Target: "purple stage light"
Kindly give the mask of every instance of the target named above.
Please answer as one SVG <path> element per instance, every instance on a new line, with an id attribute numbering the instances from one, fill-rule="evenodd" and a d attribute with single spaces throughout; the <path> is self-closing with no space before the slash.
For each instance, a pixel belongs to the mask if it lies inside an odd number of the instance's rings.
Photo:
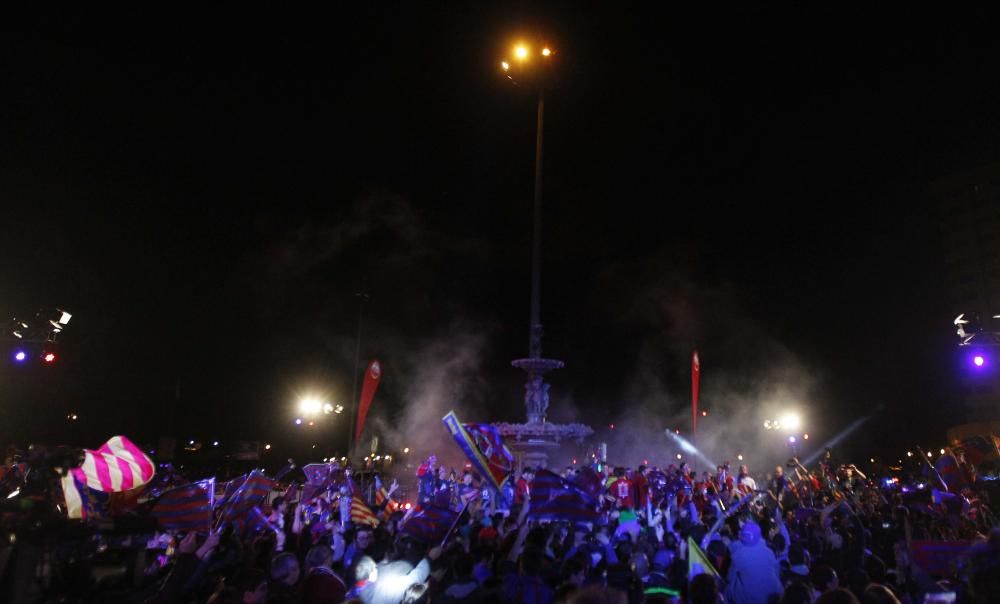
<path id="1" fill-rule="evenodd" d="M 797 440 L 795 436 L 789 436 L 788 438 L 788 442 L 792 444 L 794 444 L 796 441 Z"/>
<path id="2" fill-rule="evenodd" d="M 980 354 L 975 354 L 972 359 L 973 364 L 977 367 L 983 367 L 985 364 L 985 357 Z"/>
<path id="3" fill-rule="evenodd" d="M 300 418 L 296 418 L 295 423 L 297 425 L 301 425 L 302 423 L 302 419 Z"/>
<path id="4" fill-rule="evenodd" d="M 20 362 L 24 362 L 27 357 L 25 351 L 21 350 L 17 350 L 14 355 L 14 360 L 20 363 Z"/>

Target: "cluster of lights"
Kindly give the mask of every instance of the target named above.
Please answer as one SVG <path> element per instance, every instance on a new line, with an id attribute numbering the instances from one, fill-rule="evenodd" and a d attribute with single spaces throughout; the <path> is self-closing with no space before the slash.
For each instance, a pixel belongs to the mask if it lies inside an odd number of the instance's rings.
<path id="1" fill-rule="evenodd" d="M 18 348 L 13 351 L 12 357 L 14 361 L 19 364 L 24 364 L 33 357 L 25 348 Z M 45 349 L 36 358 L 44 364 L 53 364 L 57 359 L 56 353 L 50 349 Z"/>
<path id="2" fill-rule="evenodd" d="M 763 425 L 766 430 L 781 430 L 791 432 L 798 430 L 801 426 L 801 417 L 795 413 L 786 413 L 779 418 L 774 420 L 768 419 L 764 421 Z"/>
<path id="3" fill-rule="evenodd" d="M 535 52 L 527 44 L 519 43 L 512 48 L 512 52 L 514 59 L 518 63 L 523 65 L 529 61 L 532 56 L 535 56 Z M 537 55 L 545 59 L 551 58 L 555 51 L 543 44 L 542 47 L 537 51 Z M 509 79 L 513 79 L 510 73 L 512 69 L 512 63 L 506 59 L 500 61 L 501 70 L 506 74 Z"/>

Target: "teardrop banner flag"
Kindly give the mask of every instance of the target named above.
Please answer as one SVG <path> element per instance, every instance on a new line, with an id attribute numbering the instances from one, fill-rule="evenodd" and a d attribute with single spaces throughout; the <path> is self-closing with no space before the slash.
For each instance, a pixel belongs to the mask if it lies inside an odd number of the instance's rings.
<path id="1" fill-rule="evenodd" d="M 357 424 L 354 441 L 359 442 L 365 420 L 380 381 L 381 373 L 381 368 L 378 360 L 373 360 L 366 369 L 359 403 Z"/>
<path id="2" fill-rule="evenodd" d="M 693 434 L 696 434 L 697 428 L 698 403 L 700 379 L 700 362 L 697 350 L 694 350 L 692 357 L 692 407 L 693 429 Z"/>

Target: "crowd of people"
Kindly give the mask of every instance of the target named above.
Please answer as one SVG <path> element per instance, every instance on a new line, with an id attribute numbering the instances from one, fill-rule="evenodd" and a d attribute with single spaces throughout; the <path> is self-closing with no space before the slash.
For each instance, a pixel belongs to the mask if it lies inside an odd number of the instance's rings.
<path id="1" fill-rule="evenodd" d="M 687 464 L 626 468 L 596 464 L 553 471 L 536 467 L 515 471 L 497 491 L 472 471 L 446 469 L 430 456 L 413 475 L 358 484 L 348 469 L 330 473 L 318 488 L 277 488 L 258 503 L 266 522 L 256 525 L 221 524 L 208 531 L 160 531 L 142 538 L 101 531 L 61 536 L 55 550 L 39 554 L 30 592 L 10 592 L 18 555 L 30 557 L 12 544 L 0 551 L 0 571 L 8 601 L 199 603 L 468 603 L 517 602 L 523 604 L 681 602 L 785 603 L 1000 602 L 1000 533 L 971 467 L 957 458 L 969 481 L 959 493 L 931 473 L 919 489 L 887 476 L 868 476 L 853 465 L 835 465 L 828 454 L 814 469 L 794 460 L 756 477 L 745 464 L 732 471 L 727 464 L 699 473 Z M 919 547 L 939 547 L 928 566 Z M 434 517 L 431 510 L 447 510 L 451 513 Z M 18 539 L 30 540 L 30 534 L 12 533 Z"/>

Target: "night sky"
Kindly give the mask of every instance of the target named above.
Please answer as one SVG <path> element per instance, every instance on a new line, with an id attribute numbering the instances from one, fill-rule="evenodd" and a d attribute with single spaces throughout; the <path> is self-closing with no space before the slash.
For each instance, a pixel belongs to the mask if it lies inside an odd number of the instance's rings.
<path id="1" fill-rule="evenodd" d="M 928 200 L 928 182 L 1000 159 L 998 50 L 983 15 L 849 12 L 843 8 L 743 8 L 701 12 L 657 11 L 649 4 L 573 3 L 535 7 L 533 3 L 416 3 L 361 12 L 223 13 L 97 15 L 82 9 L 27 18 L 2 38 L 0 118 L 0 311 L 6 316 L 57 306 L 74 313 L 56 367 L 0 372 L 3 439 L 35 439 L 95 446 L 116 432 L 153 443 L 158 436 L 289 441 L 298 437 L 290 421 L 296 396 L 317 389 L 342 402 L 350 400 L 360 291 L 370 294 L 362 322 L 361 359 L 380 358 L 386 371 L 373 413 L 392 424 L 430 358 L 475 354 L 468 376 L 481 420 L 523 420 L 522 377 L 508 362 L 527 353 L 535 96 L 501 78 L 497 63 L 516 38 L 541 36 L 557 50 L 556 74 L 547 95 L 542 313 L 546 355 L 566 360 L 568 368 L 553 375 L 553 411 L 602 427 L 631 413 L 632 396 L 661 401 L 665 415 L 686 413 L 690 350 L 701 351 L 705 407 L 724 391 L 754 393 L 776 378 L 808 383 L 808 400 L 799 400 L 819 435 L 828 435 L 880 404 L 886 409 L 868 428 L 864 452 L 893 454 L 914 443 L 944 443 L 943 428 L 966 417 L 953 373 L 948 291 L 941 267 L 939 212 Z"/>

